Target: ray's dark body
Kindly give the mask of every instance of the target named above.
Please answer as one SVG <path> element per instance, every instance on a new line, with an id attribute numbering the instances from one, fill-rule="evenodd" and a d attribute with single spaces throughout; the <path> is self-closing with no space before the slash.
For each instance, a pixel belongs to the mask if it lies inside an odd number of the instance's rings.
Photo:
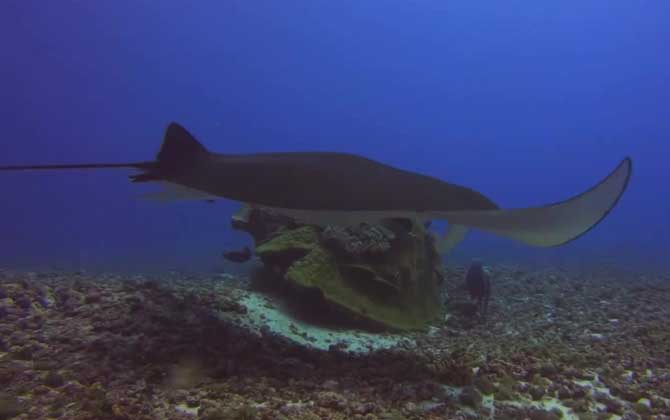
<path id="1" fill-rule="evenodd" d="M 154 165 L 141 174 L 133 177 L 135 182 L 162 180 L 169 181 L 238 201 L 274 207 L 309 210 L 339 210 L 344 211 L 367 210 L 406 210 L 419 211 L 482 210 L 499 208 L 492 201 L 474 190 L 449 183 L 430 177 L 388 166 L 360 156 L 342 153 L 314 152 L 276 153 L 241 155 L 218 154 L 209 152 L 179 125 L 174 123 L 169 126 L 163 146 Z"/>
<path id="2" fill-rule="evenodd" d="M 171 123 L 167 129 L 162 147 L 155 161 L 127 163 L 99 163 L 52 165 L 20 165 L 0 167 L 4 171 L 28 170 L 124 168 L 141 169 L 142 173 L 130 177 L 135 182 L 166 181 L 221 197 L 248 203 L 287 209 L 345 211 L 429 211 L 492 210 L 500 208 L 484 195 L 471 189 L 412 172 L 399 169 L 353 154 L 326 152 L 304 152 L 233 155 L 210 152 L 179 124 Z"/>

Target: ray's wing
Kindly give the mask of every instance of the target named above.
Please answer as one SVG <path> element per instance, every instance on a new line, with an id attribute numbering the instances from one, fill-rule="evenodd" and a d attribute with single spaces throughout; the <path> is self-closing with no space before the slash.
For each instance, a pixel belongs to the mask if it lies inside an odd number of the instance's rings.
<path id="1" fill-rule="evenodd" d="M 583 193 L 565 201 L 538 207 L 479 211 L 447 212 L 432 214 L 437 218 L 445 218 L 452 224 L 468 226 L 520 241 L 531 246 L 550 247 L 565 244 L 581 236 L 593 228 L 608 215 L 617 203 L 627 187 L 632 171 L 632 162 L 630 158 L 625 158 L 612 173 L 595 186 Z"/>
<path id="2" fill-rule="evenodd" d="M 375 223 L 388 218 L 406 218 L 421 222 L 433 219 L 446 219 L 450 224 L 443 238 L 439 241 L 438 248 L 441 254 L 446 254 L 463 240 L 470 228 L 475 228 L 519 241 L 531 246 L 542 247 L 551 247 L 561 245 L 576 239 L 590 230 L 606 217 L 619 200 L 628 185 L 632 170 L 632 162 L 630 158 L 625 158 L 612 173 L 595 186 L 583 193 L 568 200 L 543 206 L 515 209 L 439 212 L 389 211 L 362 211 L 356 212 L 334 211 L 318 211 L 275 208 L 278 212 L 308 224 L 324 225 L 353 225 L 364 222 Z"/>
<path id="3" fill-rule="evenodd" d="M 161 191 L 147 193 L 140 196 L 141 199 L 168 203 L 176 201 L 189 200 L 204 200 L 208 201 L 221 199 L 222 198 L 199 190 L 197 190 L 178 184 L 169 182 L 161 181 L 160 183 L 165 189 Z"/>
<path id="4" fill-rule="evenodd" d="M 442 255 L 446 255 L 464 240 L 467 235 L 469 231 L 469 227 L 462 225 L 454 224 L 450 222 L 444 235 L 441 239 L 438 239 L 437 246 L 438 252 Z"/>

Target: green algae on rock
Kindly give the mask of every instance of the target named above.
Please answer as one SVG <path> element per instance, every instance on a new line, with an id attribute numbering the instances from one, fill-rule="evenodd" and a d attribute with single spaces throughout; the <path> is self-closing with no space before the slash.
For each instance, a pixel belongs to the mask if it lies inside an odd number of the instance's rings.
<path id="1" fill-rule="evenodd" d="M 256 253 L 266 265 L 292 285 L 307 289 L 318 290 L 324 300 L 355 319 L 359 319 L 384 328 L 407 330 L 425 328 L 430 321 L 436 318 L 440 310 L 438 295 L 441 262 L 431 234 L 421 224 L 390 221 L 383 226 L 362 225 L 349 228 L 326 228 L 326 233 L 318 227 L 309 225 L 300 226 L 275 223 L 271 213 L 259 208 L 246 208 L 234 221 L 234 227 L 253 233 L 256 243 Z M 269 232 L 266 238 L 257 232 Z M 267 225 L 273 225 L 273 229 L 267 229 Z"/>
<path id="2" fill-rule="evenodd" d="M 263 243 L 256 248 L 256 253 L 260 256 L 271 257 L 276 256 L 280 256 L 289 252 L 302 251 L 307 252 L 314 248 L 314 244 L 318 242 L 318 234 L 315 227 L 305 226 L 297 229 L 280 231 L 278 235 L 268 241 Z"/>

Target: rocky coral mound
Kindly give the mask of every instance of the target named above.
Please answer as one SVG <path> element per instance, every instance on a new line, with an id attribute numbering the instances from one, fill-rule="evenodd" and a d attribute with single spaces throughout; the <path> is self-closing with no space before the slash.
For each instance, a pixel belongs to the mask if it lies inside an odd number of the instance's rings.
<path id="1" fill-rule="evenodd" d="M 326 305 L 334 306 L 349 317 L 361 320 L 373 326 L 403 330 L 423 328 L 440 314 L 439 285 L 442 279 L 440 259 L 430 232 L 421 225 L 404 220 L 390 220 L 381 225 L 362 224 L 355 227 L 327 227 L 323 229 L 315 226 L 301 225 L 264 208 L 246 208 L 233 218 L 233 226 L 250 233 L 256 242 L 256 253 L 274 276 L 273 281 L 285 281 L 298 288 L 316 290 Z"/>

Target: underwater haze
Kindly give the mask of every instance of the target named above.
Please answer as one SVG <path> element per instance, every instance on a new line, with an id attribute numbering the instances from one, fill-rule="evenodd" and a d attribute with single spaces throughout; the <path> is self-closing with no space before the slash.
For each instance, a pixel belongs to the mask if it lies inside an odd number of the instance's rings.
<path id="1" fill-rule="evenodd" d="M 587 189 L 607 175 L 624 156 L 631 156 L 635 165 L 629 188 L 611 214 L 586 236 L 559 248 L 535 249 L 483 233 L 472 233 L 450 258 L 456 261 L 478 256 L 486 261 L 667 270 L 670 235 L 667 161 L 670 154 L 670 3 L 664 1 L 460 2 L 430 1 L 153 1 L 6 1 L 0 3 L 0 121 L 2 125 L 0 165 L 15 164 L 146 161 L 156 157 L 166 126 L 173 120 L 187 128 L 210 150 L 225 153 L 284 151 L 337 151 L 354 153 L 479 190 L 503 207 L 523 207 L 566 199 Z M 231 229 L 229 220 L 240 204 L 229 201 L 165 204 L 137 199 L 155 187 L 129 183 L 130 170 L 0 173 L 0 267 L 100 269 L 118 271 L 179 269 L 206 271 L 222 266 L 221 252 L 251 243 L 247 235 Z"/>

